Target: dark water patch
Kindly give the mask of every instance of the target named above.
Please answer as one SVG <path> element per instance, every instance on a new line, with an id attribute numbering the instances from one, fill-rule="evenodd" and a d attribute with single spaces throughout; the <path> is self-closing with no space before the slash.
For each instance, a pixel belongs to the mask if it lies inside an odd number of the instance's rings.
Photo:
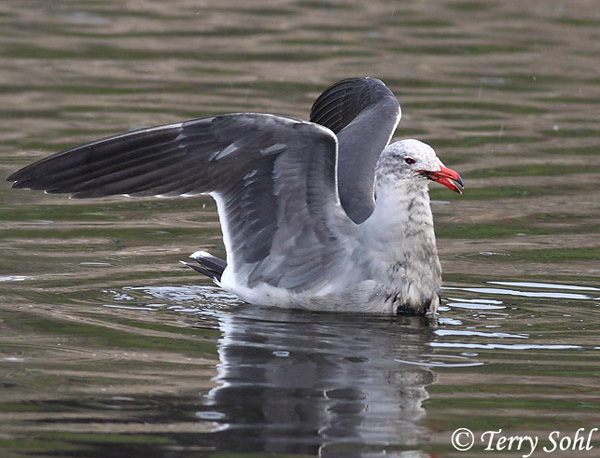
<path id="1" fill-rule="evenodd" d="M 549 148 L 544 149 L 544 153 L 567 155 L 585 155 L 596 154 L 600 153 L 600 143 L 599 145 L 585 146 L 569 146 Z"/>
<path id="2" fill-rule="evenodd" d="M 49 118 L 56 118 L 60 116 L 60 111 L 46 110 L 41 110 L 36 109 L 32 110 L 23 110 L 7 112 L 0 112 L 0 119 L 19 119 L 42 118 L 42 119 Z"/>
<path id="3" fill-rule="evenodd" d="M 168 16 L 140 8 L 129 8 L 125 7 L 116 9 L 104 2 L 90 2 L 86 2 L 87 5 L 97 4 L 98 8 L 72 9 L 70 10 L 65 8 L 60 11 L 56 11 L 56 17 L 65 19 L 68 22 L 77 22 L 85 17 L 92 18 L 136 18 L 156 20 L 169 20 L 189 17 L 185 15 L 178 15 Z"/>
<path id="4" fill-rule="evenodd" d="M 209 30 L 200 30 L 196 29 L 171 31 L 165 30 L 160 31 L 156 30 L 118 33 L 112 30 L 82 29 L 61 30 L 61 35 L 69 37 L 81 38 L 108 39 L 114 40 L 121 39 L 133 40 L 147 38 L 152 39 L 171 38 L 178 39 L 182 38 L 207 37 L 221 37 L 225 38 L 238 37 L 247 37 L 269 35 L 277 35 L 283 33 L 281 30 L 255 27 L 256 28 L 230 27 L 219 27 Z M 50 31 L 56 27 L 53 26 L 45 26 Z"/>
<path id="5" fill-rule="evenodd" d="M 499 45 L 485 44 L 459 45 L 457 44 L 453 45 L 449 45 L 443 46 L 424 46 L 403 46 L 395 49 L 400 53 L 430 55 L 441 55 L 474 56 L 485 55 L 508 54 L 526 53 L 531 51 L 528 47 L 522 46 Z"/>
<path id="6" fill-rule="evenodd" d="M 563 400 L 555 398 L 551 399 L 504 399 L 505 409 L 512 410 L 522 409 L 532 411 L 538 411 L 551 410 L 557 407 L 562 410 L 595 410 L 595 406 L 591 402 L 584 400 Z M 441 399 L 437 401 L 440 405 L 432 404 L 441 409 L 456 409 L 467 404 L 470 409 L 478 410 L 483 409 L 488 409 L 495 404 L 495 400 L 489 399 L 468 397 L 462 398 L 456 396 L 451 399 Z"/>
<path id="7" fill-rule="evenodd" d="M 568 223 L 585 224 L 585 220 L 596 217 L 593 215 L 586 214 L 568 213 L 542 213 L 533 215 L 535 219 L 545 223 Z"/>
<path id="8" fill-rule="evenodd" d="M 584 95 L 577 97 L 554 97 L 550 100 L 556 104 L 575 105 L 591 105 L 595 106 L 600 104 L 600 98 L 594 97 L 587 97 Z M 569 119 L 563 119 L 563 121 L 569 122 L 573 122 L 575 120 Z M 583 121 L 587 123 L 593 120 L 588 119 Z M 541 99 L 536 99 L 541 102 Z"/>
<path id="9" fill-rule="evenodd" d="M 58 440 L 53 440 L 47 437 L 36 439 L 29 437 L 25 438 L 11 439 L 0 439 L 0 449 L 23 453 L 27 455 L 42 456 L 55 456 L 58 454 L 76 454 L 81 450 L 75 444 L 62 442 Z"/>
<path id="10" fill-rule="evenodd" d="M 491 417 L 483 411 L 477 412 L 478 408 L 467 418 L 457 421 L 458 409 L 454 408 L 446 408 L 442 405 L 436 404 L 435 409 L 439 415 L 438 420 L 451 425 L 452 430 L 460 428 L 468 428 L 476 434 L 480 434 L 487 431 L 497 431 L 501 429 L 505 431 L 550 431 L 561 429 L 564 431 L 574 431 L 586 424 L 581 418 L 570 416 L 566 416 L 554 418 L 548 418 L 541 415 L 536 411 L 531 413 L 531 415 L 524 415 L 520 409 L 506 412 L 502 417 Z M 478 454 L 473 456 L 484 456 L 485 452 L 483 446 L 472 450 Z M 465 401 L 464 408 L 469 408 L 470 402 Z M 448 447 L 444 449 L 451 453 L 455 449 Z"/>
<path id="11" fill-rule="evenodd" d="M 484 116 L 489 116 L 495 113 L 510 114 L 537 114 L 546 113 L 546 109 L 523 104 L 504 104 L 479 101 L 475 102 L 462 99 L 453 101 L 445 100 L 434 100 L 414 102 L 406 102 L 402 105 L 407 109 L 420 110 L 436 109 L 442 111 L 446 111 L 443 116 L 450 116 L 448 113 L 449 110 L 463 110 L 482 111 Z"/>
<path id="12" fill-rule="evenodd" d="M 291 53 L 281 53 L 277 52 L 265 53 L 255 53 L 215 52 L 180 50 L 161 51 L 116 47 L 105 45 L 90 45 L 80 50 L 72 50 L 60 48 L 42 48 L 38 46 L 13 45 L 0 51 L 0 57 L 9 58 L 86 60 L 123 60 L 127 61 L 138 60 L 169 59 L 182 59 L 230 62 L 260 61 L 301 62 L 321 60 L 335 55 L 341 57 L 370 57 L 371 53 L 365 51 L 351 50 L 341 50 L 326 54 L 306 51 Z"/>
<path id="13" fill-rule="evenodd" d="M 569 77 L 562 75 L 536 72 L 535 69 L 531 69 L 527 72 L 521 72 L 512 68 L 509 72 L 487 72 L 482 74 L 478 79 L 479 83 L 486 87 L 508 87 L 527 88 L 535 92 L 535 88 L 540 86 L 545 88 L 552 87 L 557 85 L 572 84 L 576 81 L 580 81 L 576 76 L 570 75 Z M 474 74 L 461 72 L 457 72 L 452 75 L 463 78 L 472 79 Z M 543 99 L 546 103 L 549 99 Z"/>
<path id="14" fill-rule="evenodd" d="M 263 80 L 259 81 L 252 81 L 240 83 L 232 83 L 227 86 L 228 88 L 241 89 L 256 91 L 260 91 L 268 95 L 272 98 L 287 97 L 291 97 L 297 94 L 317 94 L 325 89 L 323 84 L 314 83 L 303 81 L 286 81 Z M 216 89 L 222 89 L 223 85 L 215 82 L 212 86 Z M 307 99 L 306 110 L 308 112 L 312 99 Z"/>
<path id="15" fill-rule="evenodd" d="M 90 80 L 88 85 L 56 84 L 58 85 L 38 85 L 33 88 L 30 86 L 4 86 L 0 85 L 0 93 L 18 94 L 36 92 L 58 94 L 93 95 L 141 95 L 163 93 L 174 93 L 172 94 L 196 92 L 200 89 L 208 91 L 216 88 L 215 83 L 175 83 L 155 82 L 117 83 L 105 78 L 101 80 Z M 175 109 L 172 107 L 163 107 L 162 109 L 136 105 L 129 108 L 136 111 L 145 108 L 157 110 L 157 112 L 161 112 Z M 101 110 L 115 106 L 120 106 L 117 104 L 112 104 L 108 107 L 100 106 L 96 106 L 90 112 Z M 219 85 L 218 88 L 221 92 L 225 90 L 230 86 L 224 85 Z M 203 72 L 213 73 L 210 69 L 201 68 Z M 223 74 L 228 74 L 225 72 L 214 71 L 214 73 Z"/>
<path id="16" fill-rule="evenodd" d="M 97 221 L 100 214 L 102 216 L 102 220 L 107 221 L 121 220 L 126 217 L 123 215 L 115 215 L 111 208 L 94 205 L 83 206 L 39 205 L 33 205 L 27 209 L 10 207 L 6 208 L 0 208 L 0 218 L 4 218 L 4 221 L 14 221 L 18 219 L 22 222 L 39 222 L 44 221 L 48 224 L 52 224 L 58 221 Z"/>
<path id="17" fill-rule="evenodd" d="M 565 262 L 582 261 L 597 261 L 600 257 L 600 247 L 594 246 L 586 246 L 588 247 L 576 248 L 562 248 L 556 247 L 551 249 L 529 250 L 521 250 L 517 252 L 514 251 L 510 253 L 513 260 L 525 260 L 530 262 L 551 263 Z"/>
<path id="18" fill-rule="evenodd" d="M 313 9 L 334 10 L 351 10 L 356 8 L 352 5 L 331 1 L 318 1 L 302 0 L 297 3 L 297 5 L 303 8 Z"/>
<path id="19" fill-rule="evenodd" d="M 134 227 L 126 228 L 106 225 L 102 224 L 97 227 L 85 227 L 62 229 L 64 228 L 55 228 L 50 235 L 47 228 L 29 228 L 25 231 L 22 229 L 4 229 L 0 231 L 3 237 L 7 239 L 16 239 L 21 238 L 34 239 L 38 238 L 46 240 L 51 239 L 63 240 L 68 239 L 84 239 L 85 244 L 87 239 L 105 240 L 112 240 L 121 238 L 133 240 L 137 238 L 143 238 L 145 244 L 152 245 L 152 240 L 157 239 L 174 238 L 198 235 L 202 229 L 192 228 L 180 228 L 174 227 L 162 228 L 158 231 L 152 228 L 140 228 Z M 208 229 L 212 232 L 212 228 Z"/>
<path id="20" fill-rule="evenodd" d="M 419 31 L 415 30 L 413 36 L 420 38 L 429 39 L 442 40 L 446 39 L 451 40 L 467 40 L 473 38 L 473 36 L 465 33 L 457 32 L 452 32 L 453 29 L 449 28 L 444 28 L 440 30 L 431 29 L 424 31 Z"/>
<path id="21" fill-rule="evenodd" d="M 530 187 L 502 186 L 504 187 L 493 186 L 495 187 L 477 188 L 471 188 L 460 197 L 462 199 L 473 200 L 499 199 L 504 198 L 521 198 L 539 196 L 548 194 L 548 191 L 544 188 Z M 455 196 L 448 196 L 447 190 L 435 188 L 429 191 L 432 200 L 454 200 Z"/>
<path id="22" fill-rule="evenodd" d="M 553 21 L 559 24 L 572 26 L 583 27 L 595 27 L 600 26 L 600 19 L 591 17 L 568 17 L 562 16 L 554 19 Z"/>
<path id="23" fill-rule="evenodd" d="M 335 26 L 335 31 L 340 32 L 365 33 L 372 31 L 372 28 L 368 25 L 339 24 Z M 323 32 L 331 32 L 332 29 L 330 25 L 324 24 L 308 24 L 305 28 L 305 30 Z"/>
<path id="24" fill-rule="evenodd" d="M 549 86 L 548 82 L 538 82 L 536 77 L 534 76 L 527 79 L 512 78 L 508 77 L 507 79 L 502 78 L 501 82 L 490 84 L 490 82 L 483 78 L 480 78 L 480 83 L 482 90 L 490 93 L 499 92 L 508 92 L 512 93 L 517 92 L 532 94 L 546 92 L 549 90 Z M 531 98 L 528 100 L 532 101 L 541 102 L 541 100 L 536 98 Z"/>
<path id="25" fill-rule="evenodd" d="M 495 6 L 489 3 L 465 1 L 467 2 L 458 1 L 460 2 L 453 2 L 449 3 L 446 7 L 452 10 L 456 10 L 462 12 L 472 12 L 487 11 Z"/>
<path id="26" fill-rule="evenodd" d="M 216 350 L 209 331 L 203 339 L 201 335 L 207 331 L 197 329 L 194 333 L 195 338 L 185 338 L 181 335 L 172 333 L 169 337 L 163 336 L 145 336 L 134 328 L 122 328 L 115 329 L 108 323 L 96 322 L 92 324 L 73 320 L 61 320 L 52 318 L 42 319 L 37 315 L 24 312 L 10 315 L 5 319 L 8 326 L 21 332 L 60 336 L 64 339 L 75 339 L 73 343 L 83 343 L 91 348 L 113 348 L 158 351 L 183 352 L 187 354 L 200 354 L 208 356 L 215 355 Z"/>
<path id="27" fill-rule="evenodd" d="M 550 176 L 572 174 L 585 173 L 589 173 L 589 166 L 577 165 L 553 164 L 518 164 L 520 165 L 507 166 L 476 170 L 464 175 L 473 178 L 499 177 L 516 176 Z"/>
<path id="28" fill-rule="evenodd" d="M 330 39 L 324 38 L 298 38 L 294 39 L 287 39 L 281 40 L 281 44 L 296 46 L 302 45 L 307 46 L 316 46 L 325 47 L 331 49 L 332 47 L 332 43 Z M 338 47 L 344 46 L 345 48 L 353 43 L 349 42 L 345 42 L 341 40 L 337 39 L 335 42 L 335 46 Z"/>
<path id="29" fill-rule="evenodd" d="M 420 28 L 429 28 L 434 29 L 451 27 L 453 24 L 449 21 L 441 19 L 435 19 L 431 18 L 425 19 L 414 18 L 410 19 L 403 19 L 402 15 L 398 14 L 386 21 L 388 25 L 399 27 Z"/>
<path id="30" fill-rule="evenodd" d="M 560 128 L 556 129 L 548 130 L 541 132 L 545 135 L 550 137 L 571 138 L 586 138 L 593 137 L 591 138 L 600 137 L 600 129 L 571 129 Z"/>
<path id="31" fill-rule="evenodd" d="M 481 156 L 477 153 L 465 153 L 461 151 L 459 152 L 446 152 L 439 148 L 438 152 L 441 159 L 445 164 L 455 168 L 457 165 L 466 164 Z M 434 144 L 433 146 L 437 148 Z"/>
<path id="32" fill-rule="evenodd" d="M 596 186 L 592 184 L 579 184 L 554 186 L 550 183 L 546 186 L 490 186 L 483 188 L 469 188 L 458 198 L 466 200 L 500 199 L 507 198 L 522 198 L 556 195 L 576 195 L 584 191 L 591 192 L 596 191 Z M 453 200 L 458 197 L 452 196 L 448 196 L 447 190 L 436 188 L 430 190 L 430 195 L 432 200 Z"/>
<path id="33" fill-rule="evenodd" d="M 461 126 L 457 126 L 453 129 L 460 132 L 493 132 L 499 135 L 503 135 L 507 132 L 509 132 L 514 129 L 505 127 L 505 123 L 496 123 L 492 124 L 488 124 Z"/>
<path id="34" fill-rule="evenodd" d="M 478 112 L 471 113 L 467 112 L 453 112 L 447 113 L 440 111 L 441 112 L 436 112 L 431 116 L 438 119 L 446 121 L 473 121 L 480 122 L 478 121 L 501 120 L 505 120 L 504 115 L 482 114 Z M 500 124 L 498 130 L 501 131 L 500 126 L 503 124 Z"/>
<path id="35" fill-rule="evenodd" d="M 179 107 L 173 109 L 150 107 L 123 105 L 121 106 L 112 104 L 109 106 L 101 108 L 88 105 L 64 106 L 59 109 L 61 113 L 69 114 L 73 113 L 80 114 L 78 113 L 88 114 L 93 112 L 100 113 L 133 113 L 156 114 L 167 114 L 173 116 L 177 116 L 183 119 L 190 119 L 198 117 L 209 116 L 209 112 L 203 111 L 196 109 L 187 109 Z"/>
<path id="36" fill-rule="evenodd" d="M 394 138 L 394 139 L 399 138 L 413 138 L 416 136 L 426 135 L 429 132 L 423 129 L 407 128 L 400 127 L 395 131 Z"/>
<path id="37" fill-rule="evenodd" d="M 538 142 L 539 138 L 531 136 L 525 136 L 511 135 L 498 134 L 494 135 L 470 135 L 462 137 L 452 138 L 430 138 L 428 141 L 440 148 L 466 148 L 498 144 L 511 144 L 534 143 Z"/>
<path id="38" fill-rule="evenodd" d="M 13 45 L 0 51 L 0 56 L 7 58 L 49 59 L 55 60 L 60 59 L 87 60 L 95 59 L 114 60 L 133 60 L 159 58 L 168 56 L 163 52 L 157 52 L 145 50 L 136 50 L 129 48 L 121 48 L 104 45 L 89 45 L 82 49 L 70 49 L 20 45 Z M 180 52 L 173 52 L 181 59 L 185 55 L 190 56 L 189 52 Z"/>
<path id="39" fill-rule="evenodd" d="M 141 85 L 131 86 L 130 87 L 108 84 L 106 80 L 101 84 L 79 85 L 40 85 L 33 88 L 30 86 L 6 86 L 0 85 L 0 93 L 7 93 L 14 94 L 36 92 L 60 93 L 73 94 L 98 95 L 116 95 L 141 94 L 155 92 L 159 89 L 155 86 L 145 87 Z M 95 106 L 94 111 L 97 111 L 99 108 Z"/>
<path id="40" fill-rule="evenodd" d="M 248 15 L 259 16 L 290 16 L 298 14 L 295 10 L 283 8 L 240 8 L 236 9 L 236 13 Z M 227 12 L 230 10 L 222 10 Z"/>
<path id="41" fill-rule="evenodd" d="M 83 445 L 84 444 L 94 444 L 95 446 L 110 445 L 122 445 L 135 446 L 136 444 L 145 445 L 152 445 L 156 446 L 174 443 L 169 438 L 160 436 L 150 436 L 143 434 L 128 434 L 124 435 L 117 432 L 111 433 L 88 433 L 66 432 L 51 432 L 40 435 L 52 441 L 63 441 L 67 443 Z"/>
<path id="42" fill-rule="evenodd" d="M 386 84 L 401 98 L 404 91 L 412 96 L 415 95 L 413 91 L 415 89 L 441 89 L 460 88 L 471 87 L 468 84 L 441 80 L 416 79 L 412 78 L 401 79 L 392 77 L 385 79 Z M 403 107 L 404 105 L 400 99 L 400 101 Z"/>
<path id="43" fill-rule="evenodd" d="M 469 277 L 468 283 L 465 283 L 465 278 L 459 273 L 444 272 L 445 286 L 454 289 L 461 287 L 468 292 L 468 288 L 478 285 L 486 284 L 490 279 L 481 274 L 474 274 Z M 575 282 L 579 285 L 587 285 L 594 286 L 598 283 L 598 278 L 592 275 L 588 275 L 584 272 L 579 272 L 571 278 L 556 274 L 550 274 L 544 277 L 545 282 L 553 282 L 565 284 L 570 281 Z M 521 277 L 517 279 L 509 276 L 508 280 L 519 281 L 538 281 L 539 277 L 535 273 L 527 272 L 520 272 Z"/>
<path id="44" fill-rule="evenodd" d="M 64 199 L 65 203 L 47 204 L 43 205 L 33 204 L 27 208 L 19 207 L 8 207 L 0 208 L 0 217 L 5 221 L 48 221 L 52 222 L 65 221 L 92 221 L 105 222 L 117 220 L 146 220 L 149 212 L 159 212 L 163 214 L 171 212 L 190 212 L 189 218 L 207 218 L 212 221 L 216 220 L 216 206 L 212 198 L 205 196 L 183 199 L 166 199 L 146 198 L 130 199 L 117 197 L 116 201 L 101 203 L 97 201 L 83 200 L 69 200 L 64 196 L 57 196 L 57 199 Z"/>
<path id="45" fill-rule="evenodd" d="M 514 384 L 507 383 L 503 384 L 497 383 L 488 383 L 472 384 L 466 383 L 462 385 L 454 386 L 433 385 L 427 390 L 431 393 L 439 393 L 439 395 L 460 393 L 469 394 L 479 394 L 486 396 L 493 393 L 497 395 L 504 394 L 502 393 L 511 395 L 518 392 L 524 395 L 547 396 L 552 394 L 557 395 L 569 395 L 578 394 L 584 396 L 595 394 L 595 388 L 587 386 L 560 386 L 547 383 L 547 384 L 542 383 Z"/>
<path id="46" fill-rule="evenodd" d="M 561 248 L 557 247 L 542 249 L 521 249 L 517 251 L 511 250 L 494 253 L 495 252 L 482 252 L 477 255 L 479 260 L 495 263 L 513 263 L 521 261 L 526 261 L 532 263 L 555 263 L 581 261 L 597 261 L 600 257 L 600 248 L 593 246 L 578 248 Z"/>
<path id="47" fill-rule="evenodd" d="M 523 221 L 516 221 L 512 222 L 502 221 L 502 223 L 492 223 L 488 224 L 478 223 L 467 224 L 447 223 L 444 222 L 436 224 L 435 230 L 437 238 L 472 239 L 498 238 L 531 235 L 543 235 L 558 234 L 564 232 L 571 232 L 570 228 L 561 229 L 548 227 L 532 227 L 523 223 Z M 589 226 L 587 232 L 593 232 L 593 226 Z"/>
<path id="48" fill-rule="evenodd" d="M 88 129 L 79 129 L 74 127 L 72 128 L 58 129 L 54 131 L 57 138 L 74 137 L 79 136 L 83 136 L 83 138 L 91 138 L 91 139 L 107 137 L 115 134 L 114 129 L 109 129 L 105 127 L 101 127 Z"/>

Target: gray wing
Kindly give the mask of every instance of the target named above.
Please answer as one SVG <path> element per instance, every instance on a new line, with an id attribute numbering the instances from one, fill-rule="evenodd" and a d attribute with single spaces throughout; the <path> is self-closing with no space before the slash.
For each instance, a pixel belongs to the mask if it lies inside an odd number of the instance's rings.
<path id="1" fill-rule="evenodd" d="M 250 114 L 230 114 L 134 131 L 83 145 L 47 157 L 12 174 L 7 180 L 15 182 L 14 187 L 44 190 L 50 193 L 68 193 L 77 198 L 95 197 L 122 194 L 133 196 L 168 196 L 210 193 L 217 201 L 227 253 L 227 263 L 249 288 L 261 282 L 300 291 L 327 281 L 329 268 L 343 249 L 336 227 L 342 221 L 352 225 L 340 206 L 335 183 L 335 169 L 337 149 L 336 137 L 331 131 L 315 124 L 270 115 Z"/>
<path id="2" fill-rule="evenodd" d="M 387 146 L 400 120 L 401 112 L 397 99 L 382 81 L 368 77 L 343 80 L 331 86 L 318 97 L 311 109 L 310 120 L 329 128 L 337 135 L 339 144 L 338 184 L 341 203 L 348 216 L 359 225 L 370 216 L 374 208 L 374 179 L 376 163 L 382 150 Z"/>

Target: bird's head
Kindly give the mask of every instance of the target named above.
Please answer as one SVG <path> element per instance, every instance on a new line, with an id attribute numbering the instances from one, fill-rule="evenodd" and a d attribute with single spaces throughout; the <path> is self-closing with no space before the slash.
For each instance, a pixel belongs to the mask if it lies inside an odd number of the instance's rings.
<path id="1" fill-rule="evenodd" d="M 426 184 L 429 180 L 437 182 L 460 194 L 464 186 L 462 179 L 458 173 L 446 167 L 437 156 L 432 147 L 420 141 L 412 139 L 407 139 L 390 144 L 381 154 L 377 170 L 378 180 L 382 179 L 386 176 L 391 177 L 395 180 L 415 184 Z"/>

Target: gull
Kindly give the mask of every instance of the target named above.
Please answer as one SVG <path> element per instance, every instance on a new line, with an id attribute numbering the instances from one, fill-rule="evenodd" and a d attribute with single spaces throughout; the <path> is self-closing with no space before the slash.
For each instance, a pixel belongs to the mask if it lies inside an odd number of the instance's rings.
<path id="1" fill-rule="evenodd" d="M 77 146 L 37 161 L 8 176 L 14 188 L 28 188 L 53 193 L 68 193 L 74 198 L 88 198 L 114 195 L 175 197 L 208 194 L 216 200 L 226 254 L 226 261 L 200 250 L 190 256 L 198 264 L 185 264 L 212 278 L 221 287 L 251 304 L 327 311 L 394 314 L 416 314 L 435 313 L 440 303 L 441 274 L 428 191 L 431 180 L 461 194 L 464 183 L 458 173 L 444 166 L 430 145 L 410 138 L 389 144 L 402 115 L 398 100 L 382 81 L 368 77 L 345 79 L 327 88 L 313 104 L 309 121 L 269 114 L 236 113 L 213 116 L 131 131 Z"/>

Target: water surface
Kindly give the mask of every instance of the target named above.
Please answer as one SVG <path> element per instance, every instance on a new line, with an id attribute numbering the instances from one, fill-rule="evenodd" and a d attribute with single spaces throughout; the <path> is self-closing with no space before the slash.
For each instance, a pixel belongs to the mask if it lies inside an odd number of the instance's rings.
<path id="1" fill-rule="evenodd" d="M 415 137 L 431 143 L 447 165 L 459 171 L 468 185 L 462 197 L 434 185 L 431 191 L 445 284 L 443 305 L 437 318 L 359 316 L 277 310 L 246 306 L 177 262 L 199 248 L 224 255 L 214 203 L 208 198 L 128 200 L 121 198 L 81 201 L 0 186 L 0 456 L 134 457 L 246 456 L 407 457 L 499 456 L 478 440 L 471 452 L 456 452 L 449 439 L 456 428 L 537 436 L 541 443 L 535 456 L 594 456 L 600 448 L 600 433 L 592 438 L 593 451 L 541 452 L 552 430 L 568 435 L 600 425 L 600 241 L 599 12 L 595 1 L 374 1 L 198 2 L 5 0 L 0 7 L 0 175 L 4 176 L 35 159 L 76 144 L 133 128 L 234 111 L 271 112 L 306 118 L 313 99 L 339 78 L 368 75 L 382 78 L 398 96 L 404 112 L 397 138 Z"/>

